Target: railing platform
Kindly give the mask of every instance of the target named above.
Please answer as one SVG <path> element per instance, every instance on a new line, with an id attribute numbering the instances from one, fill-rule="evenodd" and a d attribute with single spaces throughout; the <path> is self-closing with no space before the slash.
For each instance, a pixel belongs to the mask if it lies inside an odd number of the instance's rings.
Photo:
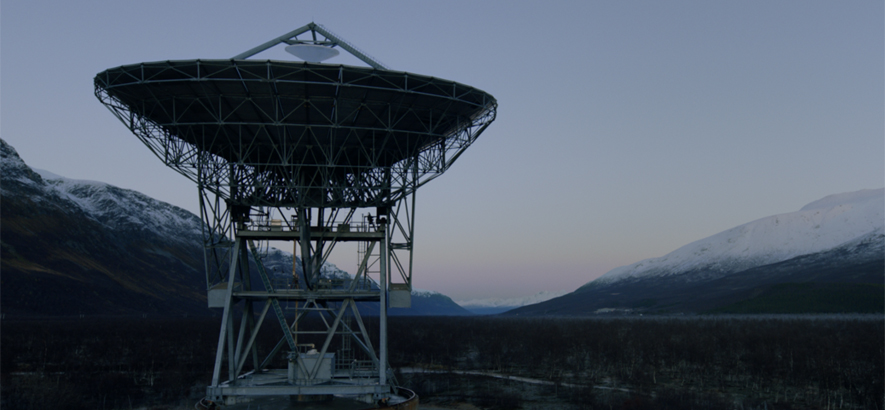
<path id="1" fill-rule="evenodd" d="M 309 235 L 311 239 L 317 239 L 343 241 L 380 241 L 384 239 L 384 229 L 378 229 L 352 230 L 341 227 L 336 228 L 326 227 L 312 227 Z M 245 229 L 241 229 L 237 232 L 237 236 L 247 239 L 258 240 L 300 240 L 302 232 L 296 229 L 289 229 L 285 226 L 260 226 L 256 227 L 250 226 Z"/>
<path id="2" fill-rule="evenodd" d="M 262 300 L 272 298 L 283 300 L 325 300 L 332 301 L 348 299 L 352 299 L 359 302 L 364 301 L 376 301 L 380 300 L 380 292 L 376 290 L 374 291 L 360 291 L 348 292 L 344 290 L 318 291 L 313 291 L 282 289 L 275 289 L 274 292 L 258 291 L 233 291 L 233 297 L 242 299 Z"/>

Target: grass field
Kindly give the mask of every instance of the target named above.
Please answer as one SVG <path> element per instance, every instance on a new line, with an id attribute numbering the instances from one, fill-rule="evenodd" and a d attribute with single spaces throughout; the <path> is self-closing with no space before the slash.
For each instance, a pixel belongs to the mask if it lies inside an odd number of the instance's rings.
<path id="1" fill-rule="evenodd" d="M 390 319 L 390 359 L 391 367 L 433 370 L 425 373 L 397 371 L 397 382 L 420 393 L 422 403 L 429 406 L 492 409 L 685 409 L 882 409 L 885 386 L 885 323 L 882 316 L 703 316 L 687 318 L 547 318 L 447 317 Z M 101 319 L 80 318 L 2 321 L 0 361 L 1 407 L 5 409 L 73 409 L 190 408 L 203 394 L 210 379 L 219 322 L 211 318 L 171 319 Z M 259 348 L 266 352 L 280 337 L 270 330 L 259 340 Z"/>

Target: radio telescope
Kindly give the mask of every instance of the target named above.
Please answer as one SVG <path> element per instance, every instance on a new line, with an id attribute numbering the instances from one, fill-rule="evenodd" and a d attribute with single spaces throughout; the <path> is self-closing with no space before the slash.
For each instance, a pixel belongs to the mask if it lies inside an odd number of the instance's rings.
<path id="1" fill-rule="evenodd" d="M 203 231 L 208 307 L 223 309 L 212 378 L 206 397 L 215 402 L 236 403 L 240 397 L 285 395 L 304 398 L 327 398 L 337 395 L 357 396 L 367 401 L 388 401 L 399 394 L 388 365 L 387 308 L 409 306 L 412 286 L 412 253 L 417 189 L 445 172 L 495 119 L 497 102 L 489 93 L 453 81 L 392 70 L 319 24 L 311 23 L 228 59 L 144 62 L 107 69 L 94 77 L 95 94 L 125 126 L 167 165 L 198 184 Z M 358 270 L 349 277 L 325 277 L 320 270 L 338 243 L 356 242 Z M 266 256 L 267 241 L 291 241 L 302 262 L 290 273 L 268 272 Z M 271 351 L 260 352 L 255 339 L 266 322 L 275 322 L 282 334 Z M 250 57 L 281 44 L 303 61 L 258 60 Z M 341 48 L 369 67 L 323 63 Z M 371 332 L 364 317 L 368 305 L 378 315 L 377 332 Z"/>

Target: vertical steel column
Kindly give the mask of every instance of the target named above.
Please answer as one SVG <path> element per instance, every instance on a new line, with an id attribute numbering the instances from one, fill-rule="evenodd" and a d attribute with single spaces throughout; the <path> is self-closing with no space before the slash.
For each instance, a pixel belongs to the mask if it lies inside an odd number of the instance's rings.
<path id="1" fill-rule="evenodd" d="M 235 365 L 234 326 L 234 316 L 232 313 L 227 316 L 227 341 L 228 363 L 228 381 L 236 381 L 236 376 L 234 375 L 236 363 Z M 231 310 L 233 310 L 233 302 L 228 302 L 231 306 Z"/>
<path id="2" fill-rule="evenodd" d="M 305 208 L 298 208 L 297 212 L 300 234 L 301 257 L 302 261 L 302 269 L 305 281 L 305 288 L 309 290 L 314 290 L 314 284 L 311 280 L 311 276 L 313 271 L 312 255 L 310 251 L 310 225 L 309 214 Z M 294 254 L 293 256 L 293 265 L 294 263 Z"/>
<path id="3" fill-rule="evenodd" d="M 223 355 L 227 333 L 227 329 L 232 312 L 232 296 L 235 280 L 239 250 L 240 249 L 241 239 L 237 238 L 234 243 L 234 247 L 231 253 L 231 264 L 228 276 L 228 282 L 226 296 L 218 342 L 218 345 L 212 381 L 212 387 L 218 387 L 220 375 Z"/>
<path id="4" fill-rule="evenodd" d="M 243 344 L 246 330 L 252 318 L 252 301 L 246 300 L 244 304 L 243 312 L 240 323 L 237 340 L 235 345 L 236 347 L 234 351 L 234 363 L 239 363 L 241 354 L 243 355 L 247 354 L 243 349 Z M 243 283 L 243 290 L 251 290 L 250 281 L 251 281 L 250 274 L 247 269 L 244 277 L 244 270 L 240 268 L 241 276 L 241 280 Z M 242 267 L 245 263 L 241 260 L 240 264 Z M 248 261 L 244 265 L 248 267 Z M 237 375 L 237 372 L 233 371 L 234 375 Z"/>
<path id="5" fill-rule="evenodd" d="M 388 257 L 389 259 L 388 250 L 389 235 L 388 224 L 379 226 L 385 231 L 385 238 L 381 241 L 380 256 L 380 277 L 379 284 L 380 290 L 379 335 L 379 347 L 380 351 L 379 358 L 379 385 L 383 386 L 387 384 L 386 376 L 388 348 L 387 343 L 387 295 Z"/>

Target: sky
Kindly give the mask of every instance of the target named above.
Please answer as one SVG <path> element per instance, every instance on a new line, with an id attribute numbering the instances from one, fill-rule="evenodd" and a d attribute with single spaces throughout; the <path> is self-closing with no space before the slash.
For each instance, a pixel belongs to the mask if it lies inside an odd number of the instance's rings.
<path id="1" fill-rule="evenodd" d="M 499 103 L 497 119 L 445 174 L 418 190 L 413 286 L 444 293 L 456 300 L 526 296 L 542 291 L 573 290 L 616 267 L 667 254 L 685 244 L 762 217 L 794 211 L 829 194 L 885 187 L 885 37 L 883 1 L 778 1 L 315 1 L 89 1 L 1 0 L 0 5 L 0 134 L 29 165 L 71 178 L 95 180 L 138 191 L 197 213 L 199 196 L 193 183 L 165 166 L 94 97 L 93 76 L 108 68 L 148 61 L 228 58 L 313 21 L 322 24 L 395 70 L 438 77 L 467 84 L 493 94 Z M 354 270 L 355 253 L 331 258 L 341 269 Z M 278 47 L 255 58 L 292 59 Z M 358 64 L 349 55 L 327 63 Z"/>

